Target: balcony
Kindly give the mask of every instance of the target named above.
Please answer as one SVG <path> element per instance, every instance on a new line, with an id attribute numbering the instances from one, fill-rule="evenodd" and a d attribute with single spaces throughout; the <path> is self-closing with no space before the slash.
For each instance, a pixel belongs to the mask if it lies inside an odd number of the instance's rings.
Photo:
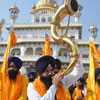
<path id="1" fill-rule="evenodd" d="M 81 57 L 80 61 L 84 64 L 84 63 L 89 64 L 90 63 L 90 59 L 88 58 L 84 58 L 82 59 Z"/>
<path id="2" fill-rule="evenodd" d="M 44 42 L 45 40 L 45 36 L 43 35 L 39 36 L 41 35 L 31 36 L 32 35 L 28 36 L 17 36 L 17 41 L 20 42 L 34 42 L 32 41 L 37 42 Z M 50 39 L 51 42 L 54 41 L 51 36 Z"/>
<path id="3" fill-rule="evenodd" d="M 42 56 L 43 55 L 23 55 L 25 56 L 18 55 L 14 55 L 17 56 L 23 61 L 27 61 L 25 62 L 30 61 L 35 62 L 38 58 Z M 62 56 L 58 56 L 57 58 L 61 60 L 63 62 L 70 62 L 71 60 L 71 58 Z M 82 59 L 81 57 L 80 61 L 84 64 L 85 62 L 85 64 L 89 64 L 90 62 L 89 63 L 89 58 L 84 58 Z M 4 61 L 4 56 L 2 57 L 1 55 L 0 58 L 0 62 L 3 62 Z"/>

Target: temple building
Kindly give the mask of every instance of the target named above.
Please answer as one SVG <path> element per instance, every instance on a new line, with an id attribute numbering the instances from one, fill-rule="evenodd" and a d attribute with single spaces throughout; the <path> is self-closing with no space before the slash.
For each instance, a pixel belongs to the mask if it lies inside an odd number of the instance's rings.
<path id="1" fill-rule="evenodd" d="M 23 66 L 21 70 L 22 74 L 26 76 L 29 71 L 34 71 L 35 63 L 38 58 L 43 55 L 43 51 L 45 40 L 45 34 L 49 34 L 48 35 L 50 38 L 50 46 L 52 51 L 52 55 L 54 58 L 58 58 L 61 60 L 62 64 L 63 67 L 66 68 L 70 62 L 71 61 L 71 57 L 70 53 L 66 47 L 59 45 L 52 39 L 51 34 L 51 22 L 53 17 L 55 13 L 59 7 L 58 3 L 54 0 L 39 0 L 37 4 L 35 5 L 34 3 L 32 6 L 32 11 L 30 11 L 31 16 L 30 22 L 26 23 L 16 23 L 16 21 L 20 12 L 19 8 L 15 5 L 9 9 L 10 15 L 10 21 L 7 25 L 6 27 L 9 31 L 10 26 L 13 26 L 14 28 L 15 34 L 17 38 L 18 43 L 15 47 L 11 49 L 11 55 L 16 56 L 17 56 L 22 59 L 23 63 Z M 74 40 L 75 40 L 78 46 L 79 50 L 80 57 L 79 59 L 82 63 L 85 69 L 84 77 L 88 77 L 87 76 L 89 69 L 89 41 L 94 41 L 95 44 L 98 49 L 100 42 L 96 39 L 98 30 L 95 25 L 90 26 L 89 30 L 90 36 L 90 37 L 85 40 L 82 39 L 82 34 L 85 34 L 83 33 L 82 32 L 82 23 L 80 20 L 81 15 L 81 11 L 83 8 L 79 3 L 79 7 L 78 12 L 75 16 L 71 16 L 74 18 L 72 19 L 69 25 L 68 36 L 69 36 Z M 4 59 L 7 43 L 8 42 L 3 39 L 1 39 L 0 42 L 0 63 L 1 65 Z M 64 19 L 61 23 L 61 26 L 58 32 L 61 34 L 65 32 L 66 30 L 67 22 L 65 22 Z"/>

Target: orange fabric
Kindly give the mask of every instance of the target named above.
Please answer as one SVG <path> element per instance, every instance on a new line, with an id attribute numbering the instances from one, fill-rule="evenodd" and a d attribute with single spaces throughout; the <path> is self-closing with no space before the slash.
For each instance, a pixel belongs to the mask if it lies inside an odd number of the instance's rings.
<path id="1" fill-rule="evenodd" d="M 100 54 L 99 50 L 98 50 L 93 42 L 90 42 L 90 45 L 93 50 L 93 52 L 92 50 L 93 54 L 95 54 L 99 62 L 100 62 Z"/>
<path id="2" fill-rule="evenodd" d="M 72 96 L 74 100 L 78 100 L 76 99 L 80 96 L 81 98 L 82 96 L 80 88 L 79 90 L 77 86 L 74 91 Z"/>
<path id="3" fill-rule="evenodd" d="M 12 30 L 10 33 L 10 39 L 11 37 L 10 41 L 11 43 L 11 47 L 13 47 L 17 44 L 17 40 L 15 34 L 16 33 Z"/>
<path id="4" fill-rule="evenodd" d="M 71 95 L 68 88 L 66 90 L 66 98 L 67 100 L 71 100 Z"/>
<path id="5" fill-rule="evenodd" d="M 98 90 L 98 87 L 96 86 L 96 84 L 95 84 L 95 70 L 96 68 L 100 67 L 98 63 L 98 61 L 100 62 L 100 53 L 96 47 L 93 42 L 90 42 L 90 69 L 89 69 L 89 75 L 88 75 L 87 88 L 88 88 L 88 90 L 91 90 L 91 93 L 92 95 L 90 95 L 90 92 L 87 93 L 88 94 L 88 100 L 97 100 L 99 97 L 96 95 L 99 94 L 98 91 L 95 90 Z M 97 61 L 97 60 L 99 60 Z"/>
<path id="6" fill-rule="evenodd" d="M 46 95 L 46 91 L 47 92 L 44 84 L 40 79 L 40 77 L 36 78 L 38 79 L 35 79 L 34 83 L 33 83 L 35 90 L 39 93 L 42 98 L 45 93 Z M 57 90 L 56 95 L 57 100 L 66 100 L 66 96 L 64 88 L 62 84 L 60 84 Z"/>
<path id="7" fill-rule="evenodd" d="M 1 36 L 2 29 L 2 25 L 0 25 L 0 34 Z"/>
<path id="8" fill-rule="evenodd" d="M 10 32 L 10 33 L 9 37 L 6 51 L 5 58 L 2 65 L 0 71 L 1 69 L 2 79 L 1 81 L 2 85 L 0 85 L 0 89 L 3 90 L 1 91 L 0 92 L 1 95 L 0 96 L 2 98 L 2 92 L 3 92 L 4 88 L 6 82 L 5 82 L 7 74 L 8 62 L 8 58 L 10 55 L 10 51 L 11 47 L 15 46 L 17 43 L 16 37 L 13 30 Z M 0 74 L 0 76 L 1 76 L 1 75 Z M 1 99 L 1 100 L 2 100 L 2 99 Z"/>
<path id="9" fill-rule="evenodd" d="M 97 81 L 96 83 L 96 95 L 97 99 L 95 100 L 100 100 L 100 87 L 98 87 Z"/>
<path id="10" fill-rule="evenodd" d="M 3 94 L 3 100 L 16 100 L 20 97 L 22 91 L 23 81 L 23 77 L 20 72 L 19 72 L 17 77 L 15 81 L 12 81 L 9 79 L 9 76 L 6 77 L 6 81 Z M 13 82 L 14 84 L 14 89 L 13 96 L 9 99 L 10 93 L 11 83 Z"/>
<path id="11" fill-rule="evenodd" d="M 52 54 L 50 46 L 50 38 L 49 37 L 45 39 L 45 43 L 43 51 L 43 56 L 49 55 L 50 57 Z"/>
<path id="12" fill-rule="evenodd" d="M 80 96 L 82 99 L 82 94 L 80 89 L 77 87 L 76 87 L 74 91 L 72 96 L 73 100 L 78 100 L 76 99 Z M 87 97 L 87 93 L 86 96 L 83 100 L 88 100 Z"/>
<path id="13" fill-rule="evenodd" d="M 1 70 L 0 71 L 0 100 L 2 100 L 2 95 L 1 97 L 2 93 L 2 89 L 3 85 L 2 87 L 3 83 L 1 82 L 3 82 Z"/>

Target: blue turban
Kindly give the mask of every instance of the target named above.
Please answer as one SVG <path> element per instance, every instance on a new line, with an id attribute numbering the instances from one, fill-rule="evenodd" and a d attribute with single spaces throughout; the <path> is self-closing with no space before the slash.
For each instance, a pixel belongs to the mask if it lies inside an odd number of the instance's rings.
<path id="1" fill-rule="evenodd" d="M 95 71 L 95 81 L 97 77 L 100 73 L 100 68 L 97 68 Z"/>
<path id="2" fill-rule="evenodd" d="M 61 61 L 59 59 L 55 59 L 55 63 L 58 69 L 60 70 L 61 68 Z"/>
<path id="3" fill-rule="evenodd" d="M 81 77 L 79 80 L 80 82 L 84 84 L 85 83 L 86 83 L 85 79 Z"/>
<path id="4" fill-rule="evenodd" d="M 54 68 L 55 66 L 55 59 L 51 56 L 43 56 L 41 57 L 37 60 L 35 64 L 36 70 L 39 74 L 40 75 L 45 71 L 49 64 L 52 65 L 50 66 Z"/>
<path id="5" fill-rule="evenodd" d="M 29 72 L 28 74 L 28 78 L 29 78 L 31 74 L 35 79 L 36 77 L 36 73 L 34 72 Z"/>
<path id="6" fill-rule="evenodd" d="M 8 69 L 10 67 L 10 63 L 13 61 L 15 65 L 15 67 L 19 70 L 21 68 L 22 64 L 21 58 L 20 60 L 18 57 L 16 57 L 10 56 L 8 59 Z"/>

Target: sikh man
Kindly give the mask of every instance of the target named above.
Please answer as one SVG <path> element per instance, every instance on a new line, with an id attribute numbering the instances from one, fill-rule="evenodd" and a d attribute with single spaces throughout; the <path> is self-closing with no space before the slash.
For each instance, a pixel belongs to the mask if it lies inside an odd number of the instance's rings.
<path id="1" fill-rule="evenodd" d="M 60 70 L 61 68 L 61 61 L 59 59 L 55 59 L 55 64 L 54 71 L 56 75 Z"/>
<path id="2" fill-rule="evenodd" d="M 36 72 L 29 72 L 28 74 L 28 78 L 29 82 L 33 82 L 37 75 L 36 76 Z"/>
<path id="3" fill-rule="evenodd" d="M 95 71 L 95 78 L 96 90 L 96 94 L 97 100 L 100 100 L 100 68 L 97 68 Z"/>
<path id="4" fill-rule="evenodd" d="M 55 60 L 54 59 L 52 56 L 43 56 L 41 57 L 37 60 L 35 64 L 36 70 L 36 71 L 39 75 L 39 77 L 35 79 L 34 83 L 32 84 L 33 83 L 29 83 L 28 88 L 28 96 L 29 100 L 66 100 L 66 97 L 65 90 L 79 78 L 84 72 L 84 70 L 82 66 L 78 64 L 76 66 L 73 71 L 69 74 L 63 77 L 62 75 L 58 74 L 56 74 L 54 75 Z"/>
<path id="5" fill-rule="evenodd" d="M 87 89 L 85 85 L 86 82 L 84 78 L 80 77 L 82 78 L 78 79 L 77 83 L 78 81 L 78 85 L 75 89 L 72 96 L 73 98 L 73 100 L 86 100 L 87 96 L 86 98 L 87 94 Z"/>
<path id="6" fill-rule="evenodd" d="M 18 70 L 21 68 L 22 64 L 21 58 L 20 60 L 18 57 L 10 56 L 8 59 L 8 74 L 6 78 L 6 82 L 4 88 L 3 96 L 3 100 L 27 100 L 27 91 L 28 79 L 21 75 L 21 72 Z"/>

